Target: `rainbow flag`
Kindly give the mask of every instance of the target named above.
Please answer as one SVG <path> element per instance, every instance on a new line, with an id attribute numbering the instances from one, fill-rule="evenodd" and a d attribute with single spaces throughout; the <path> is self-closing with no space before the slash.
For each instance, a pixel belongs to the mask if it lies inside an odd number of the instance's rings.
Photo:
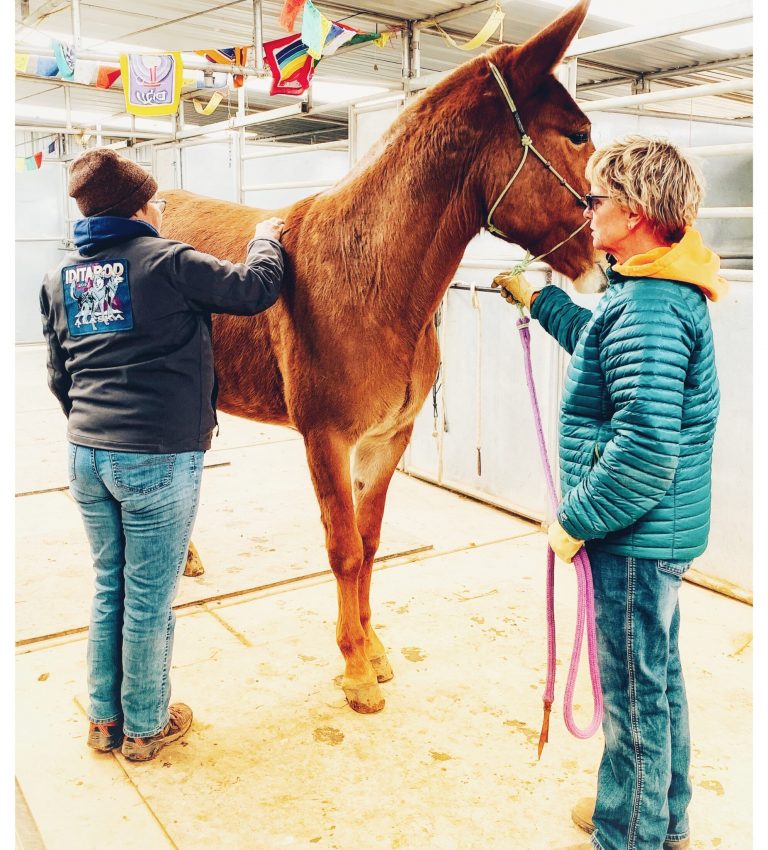
<path id="1" fill-rule="evenodd" d="M 273 79 L 270 95 L 284 94 L 301 95 L 307 90 L 313 74 L 315 62 L 309 54 L 307 47 L 303 42 L 300 34 L 293 34 L 285 37 L 264 43 L 265 59 L 271 70 Z"/>

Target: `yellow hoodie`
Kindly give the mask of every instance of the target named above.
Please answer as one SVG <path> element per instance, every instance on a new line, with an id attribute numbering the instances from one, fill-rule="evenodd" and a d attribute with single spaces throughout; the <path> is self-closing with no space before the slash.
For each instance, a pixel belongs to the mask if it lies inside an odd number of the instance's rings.
<path id="1" fill-rule="evenodd" d="M 644 253 L 630 257 L 625 263 L 613 265 L 613 269 L 620 274 L 626 276 L 665 279 L 693 284 L 700 288 L 709 300 L 716 301 L 728 292 L 728 282 L 717 274 L 720 268 L 720 257 L 705 246 L 700 233 L 691 227 L 687 227 L 683 237 L 680 241 L 669 246 L 656 248 Z"/>

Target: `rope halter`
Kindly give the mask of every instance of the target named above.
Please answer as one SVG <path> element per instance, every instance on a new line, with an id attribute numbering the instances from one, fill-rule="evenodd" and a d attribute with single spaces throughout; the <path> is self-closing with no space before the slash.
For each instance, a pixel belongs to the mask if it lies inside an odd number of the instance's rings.
<path id="1" fill-rule="evenodd" d="M 505 239 L 511 238 L 492 223 L 492 218 L 497 208 L 519 175 L 526 161 L 529 151 L 533 153 L 543 165 L 547 171 L 553 175 L 561 185 L 571 193 L 582 207 L 586 207 L 586 202 L 583 196 L 575 189 L 568 182 L 536 148 L 531 138 L 526 132 L 518 111 L 504 78 L 496 65 L 489 61 L 489 67 L 501 90 L 510 109 L 520 136 L 520 140 L 523 151 L 521 159 L 513 175 L 489 210 L 485 226 L 488 231 Z M 529 253 L 520 265 L 520 271 L 524 270 L 530 263 L 540 260 L 552 253 L 578 234 L 589 222 L 585 219 L 583 223 L 567 237 L 552 248 L 536 257 L 531 257 Z"/>

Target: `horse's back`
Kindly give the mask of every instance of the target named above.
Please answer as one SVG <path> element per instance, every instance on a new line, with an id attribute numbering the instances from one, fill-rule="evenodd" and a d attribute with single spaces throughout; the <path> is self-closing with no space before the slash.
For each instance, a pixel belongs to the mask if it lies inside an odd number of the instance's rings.
<path id="1" fill-rule="evenodd" d="M 240 204 L 191 193 L 185 190 L 167 190 L 158 194 L 168 202 L 163 216 L 162 235 L 167 238 L 187 243 L 196 249 L 233 262 L 243 262 L 247 244 L 252 237 L 257 223 L 273 216 L 284 217 L 286 210 L 262 210 Z"/>

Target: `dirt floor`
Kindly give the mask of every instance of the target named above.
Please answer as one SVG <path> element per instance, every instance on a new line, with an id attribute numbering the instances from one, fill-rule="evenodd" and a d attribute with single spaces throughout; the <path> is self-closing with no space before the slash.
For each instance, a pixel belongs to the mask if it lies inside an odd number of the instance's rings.
<path id="1" fill-rule="evenodd" d="M 44 351 L 40 345 L 17 348 L 16 584 L 16 710 L 17 846 L 30 850 L 152 850 L 322 848 L 337 850 L 488 850 L 577 850 L 586 838 L 570 821 L 570 806 L 593 789 L 603 738 L 578 742 L 564 728 L 560 706 L 573 631 L 575 586 L 571 570 L 560 564 L 556 578 L 559 654 L 557 699 L 548 746 L 540 762 L 536 755 L 546 657 L 544 603 L 545 537 L 537 526 L 397 472 L 392 484 L 372 593 L 374 622 L 396 672 L 384 687 L 387 707 L 378 715 L 362 716 L 350 710 L 336 681 L 343 667 L 334 639 L 336 592 L 325 558 L 322 531 L 299 437 L 290 431 L 221 417 L 221 433 L 206 458 L 202 503 L 193 537 L 206 567 L 205 576 L 182 580 L 172 675 L 174 698 L 191 704 L 196 718 L 187 739 L 148 764 L 127 763 L 120 755 L 98 755 L 87 748 L 85 662 L 91 569 L 80 518 L 66 490 L 65 420 L 45 385 Z M 742 850 L 752 846 L 752 607 L 686 583 L 681 591 L 683 660 L 689 689 L 693 746 L 692 847 Z M 577 692 L 578 717 L 585 723 L 591 706 L 584 676 Z"/>

